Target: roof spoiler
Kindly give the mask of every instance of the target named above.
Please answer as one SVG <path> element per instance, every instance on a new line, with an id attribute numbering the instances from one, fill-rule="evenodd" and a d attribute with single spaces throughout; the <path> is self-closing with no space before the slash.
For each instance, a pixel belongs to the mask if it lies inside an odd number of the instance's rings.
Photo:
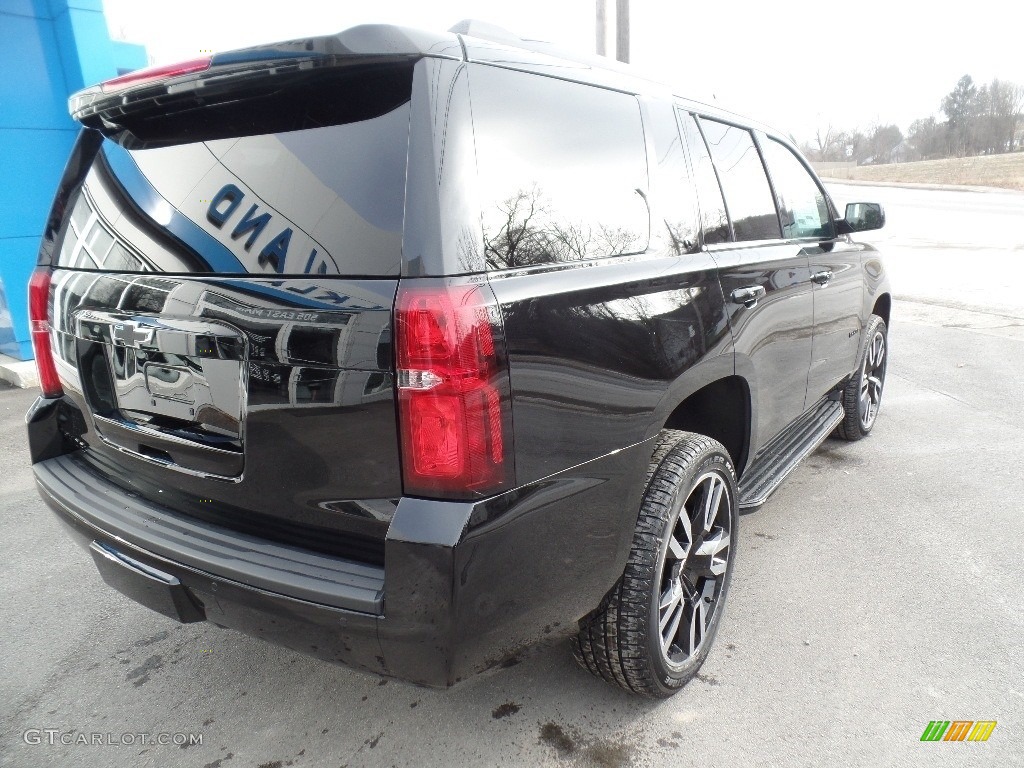
<path id="1" fill-rule="evenodd" d="M 245 82 L 271 75 L 287 74 L 359 61 L 433 57 L 461 60 L 463 56 L 461 44 L 454 34 L 436 34 L 390 25 L 360 25 L 335 35 L 294 40 L 216 54 L 208 59 L 198 60 L 131 73 L 77 92 L 69 98 L 68 107 L 72 117 L 88 127 L 101 128 L 119 115 L 158 103 L 162 105 L 181 97 L 214 98 Z"/>

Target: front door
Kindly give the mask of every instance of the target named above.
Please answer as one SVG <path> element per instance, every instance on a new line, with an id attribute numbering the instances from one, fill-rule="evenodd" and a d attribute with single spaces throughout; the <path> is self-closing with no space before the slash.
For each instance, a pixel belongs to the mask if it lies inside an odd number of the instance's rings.
<path id="1" fill-rule="evenodd" d="M 814 323 L 810 366 L 807 381 L 806 406 L 811 406 L 852 372 L 856 364 L 863 324 L 863 282 L 858 248 L 835 236 L 823 190 L 794 152 L 780 141 L 761 135 L 759 140 L 777 198 L 784 237 L 795 245 L 800 244 L 808 260 L 814 307 Z"/>

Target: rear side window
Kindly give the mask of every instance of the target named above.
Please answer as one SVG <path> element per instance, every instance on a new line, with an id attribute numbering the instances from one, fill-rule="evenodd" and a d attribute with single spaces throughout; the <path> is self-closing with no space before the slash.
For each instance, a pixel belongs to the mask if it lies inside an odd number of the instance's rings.
<path id="1" fill-rule="evenodd" d="M 832 229 L 826 199 L 821 189 L 800 161 L 789 148 L 771 138 L 761 144 L 765 160 L 771 175 L 778 200 L 784 238 L 832 237 Z"/>
<path id="2" fill-rule="evenodd" d="M 700 122 L 723 189 L 736 240 L 745 241 L 779 238 L 781 234 L 778 217 L 770 186 L 759 154 L 751 133 L 747 130 L 723 123 L 702 118 Z"/>
<path id="3" fill-rule="evenodd" d="M 709 244 L 728 242 L 731 238 L 728 216 L 721 190 L 709 152 L 693 116 L 680 110 L 679 115 L 693 168 L 695 182 L 697 186 L 704 243 Z"/>
<path id="4" fill-rule="evenodd" d="M 125 272 L 387 276 L 400 273 L 410 112 L 411 69 L 405 65 L 321 72 L 269 94 L 243 98 L 202 111 L 169 112 L 129 122 L 130 128 L 104 140 L 81 189 L 71 206 L 58 260 L 59 266 Z"/>
<path id="5" fill-rule="evenodd" d="M 480 65 L 472 70 L 470 77 L 486 261 L 491 270 L 642 252 L 647 249 L 650 223 L 646 198 L 648 182 L 644 136 L 638 102 L 633 96 L 586 85 Z"/>

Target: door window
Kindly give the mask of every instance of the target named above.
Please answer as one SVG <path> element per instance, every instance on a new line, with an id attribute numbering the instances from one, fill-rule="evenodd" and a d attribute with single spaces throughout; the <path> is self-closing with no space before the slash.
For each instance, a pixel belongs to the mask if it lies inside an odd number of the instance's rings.
<path id="1" fill-rule="evenodd" d="M 471 84 L 486 261 L 490 270 L 644 252 L 647 248 L 650 224 L 647 203 L 647 158 L 639 105 L 634 96 L 586 85 L 481 65 L 472 71 Z"/>
<path id="2" fill-rule="evenodd" d="M 695 117 L 680 110 L 679 114 L 693 169 L 694 179 L 698 192 L 704 243 L 709 244 L 728 242 L 731 238 L 728 216 L 721 190 L 708 149 L 697 125 Z"/>
<path id="3" fill-rule="evenodd" d="M 790 149 L 776 140 L 769 139 L 762 144 L 765 160 L 770 172 L 777 197 L 784 238 L 831 238 L 833 234 L 825 195 L 800 161 Z"/>
<path id="4" fill-rule="evenodd" d="M 700 123 L 724 193 L 736 240 L 743 241 L 772 239 L 781 237 L 778 216 L 768 180 L 758 151 L 750 131 L 712 120 L 701 118 Z"/>

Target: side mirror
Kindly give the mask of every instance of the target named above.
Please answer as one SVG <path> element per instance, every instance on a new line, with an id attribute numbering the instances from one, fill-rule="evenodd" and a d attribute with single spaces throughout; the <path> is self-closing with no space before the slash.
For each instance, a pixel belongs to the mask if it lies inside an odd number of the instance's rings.
<path id="1" fill-rule="evenodd" d="M 885 213 L 881 205 L 876 203 L 851 203 L 846 206 L 844 219 L 837 222 L 839 234 L 846 234 L 881 229 L 885 224 Z"/>

